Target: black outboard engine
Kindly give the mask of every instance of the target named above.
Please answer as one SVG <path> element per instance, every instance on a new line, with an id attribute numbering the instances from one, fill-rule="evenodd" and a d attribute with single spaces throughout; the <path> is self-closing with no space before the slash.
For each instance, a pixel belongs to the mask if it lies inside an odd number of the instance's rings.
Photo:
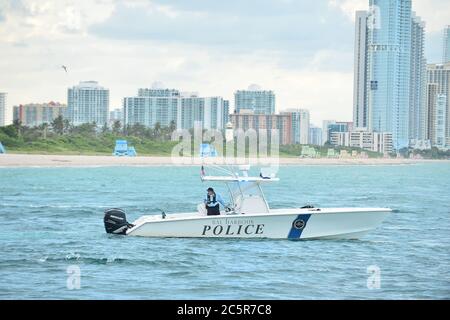
<path id="1" fill-rule="evenodd" d="M 125 235 L 128 229 L 135 226 L 127 222 L 125 212 L 121 209 L 115 208 L 105 210 L 104 223 L 105 229 L 107 233 L 118 234 Z"/>

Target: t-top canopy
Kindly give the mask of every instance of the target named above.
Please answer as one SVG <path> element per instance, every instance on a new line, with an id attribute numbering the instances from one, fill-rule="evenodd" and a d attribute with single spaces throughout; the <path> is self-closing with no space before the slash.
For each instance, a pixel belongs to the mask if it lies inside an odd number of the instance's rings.
<path id="1" fill-rule="evenodd" d="M 279 181 L 279 178 L 261 177 L 240 176 L 203 176 L 201 177 L 202 181 L 214 181 L 233 182 L 275 182 Z"/>

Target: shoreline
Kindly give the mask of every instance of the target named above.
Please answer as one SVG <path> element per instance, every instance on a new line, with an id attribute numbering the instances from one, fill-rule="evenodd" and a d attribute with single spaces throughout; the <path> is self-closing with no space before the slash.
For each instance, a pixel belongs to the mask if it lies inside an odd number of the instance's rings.
<path id="1" fill-rule="evenodd" d="M 27 154 L 0 154 L 0 168 L 29 167 L 99 167 L 126 166 L 135 166 L 139 167 L 154 166 L 197 166 L 202 164 L 201 159 L 161 157 L 157 156 L 122 157 L 106 156 L 84 155 L 49 155 Z M 424 163 L 450 163 L 450 160 L 405 159 L 375 158 L 370 159 L 346 158 L 286 158 L 280 157 L 278 160 L 279 165 L 303 165 L 307 166 L 322 165 L 400 165 Z M 222 164 L 221 158 L 205 158 L 203 164 Z M 268 159 L 260 165 L 272 165 L 277 163 L 277 159 Z"/>

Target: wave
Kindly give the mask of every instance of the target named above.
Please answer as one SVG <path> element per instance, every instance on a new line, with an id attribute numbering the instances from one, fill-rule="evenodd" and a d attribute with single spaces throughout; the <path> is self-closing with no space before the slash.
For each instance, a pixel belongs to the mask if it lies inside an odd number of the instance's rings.
<path id="1" fill-rule="evenodd" d="M 88 256 L 86 257 L 76 254 L 70 254 L 64 257 L 62 256 L 58 257 L 44 256 L 36 258 L 0 259 L 0 268 L 9 267 L 17 267 L 33 265 L 51 265 L 55 264 L 76 265 L 80 264 L 97 265 L 119 264 L 124 265 L 137 266 L 135 265 L 158 267 L 162 267 L 174 265 L 166 260 L 157 260 L 137 259 L 114 257 L 92 257 Z"/>

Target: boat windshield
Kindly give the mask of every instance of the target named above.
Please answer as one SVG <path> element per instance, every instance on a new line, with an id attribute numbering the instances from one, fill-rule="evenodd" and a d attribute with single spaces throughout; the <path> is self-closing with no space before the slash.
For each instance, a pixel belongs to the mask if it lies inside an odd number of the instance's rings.
<path id="1" fill-rule="evenodd" d="M 229 191 L 233 209 L 237 213 L 269 213 L 269 208 L 264 196 L 263 192 L 258 182 L 242 181 L 236 181 L 232 182 L 226 182 Z"/>
<path id="2" fill-rule="evenodd" d="M 236 171 L 233 167 L 223 168 L 216 166 L 213 168 L 225 175 L 206 175 L 204 168 L 202 165 L 201 176 L 202 181 L 215 182 L 221 182 L 226 184 L 230 195 L 230 203 L 232 210 L 236 213 L 246 214 L 251 213 L 269 213 L 269 207 L 262 191 L 261 184 L 271 182 L 280 180 L 273 175 L 263 175 L 262 170 L 259 176 L 249 176 L 249 166 L 242 166 Z"/>

